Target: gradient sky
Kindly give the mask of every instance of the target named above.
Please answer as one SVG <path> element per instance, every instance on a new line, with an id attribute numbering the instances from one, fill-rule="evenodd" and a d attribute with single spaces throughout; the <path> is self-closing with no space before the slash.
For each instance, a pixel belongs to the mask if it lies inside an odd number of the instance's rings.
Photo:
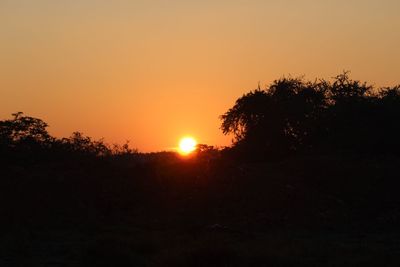
<path id="1" fill-rule="evenodd" d="M 219 117 L 244 93 L 257 87 L 258 83 L 265 85 L 284 75 L 304 75 L 308 79 L 332 77 L 344 70 L 350 70 L 353 78 L 364 80 L 379 86 L 400 84 L 400 0 L 242 0 L 204 0 L 200 1 L 180 0 L 76 0 L 62 1 L 46 0 L 0 0 L 0 119 L 10 118 L 11 113 L 20 111 L 48 122 L 50 133 L 58 137 L 67 136 L 77 130 L 95 138 L 104 137 L 108 143 L 129 141 L 141 151 L 155 151 L 166 150 L 176 146 L 180 137 L 188 134 L 209 145 L 229 145 L 231 137 L 224 137 L 219 129 L 220 123 Z"/>

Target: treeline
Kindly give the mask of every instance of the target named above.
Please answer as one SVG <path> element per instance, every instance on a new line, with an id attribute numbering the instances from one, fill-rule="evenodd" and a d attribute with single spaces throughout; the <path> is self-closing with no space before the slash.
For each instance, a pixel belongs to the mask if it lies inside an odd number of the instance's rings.
<path id="1" fill-rule="evenodd" d="M 364 82 L 353 80 L 346 71 L 330 80 L 307 81 L 302 78 L 285 77 L 275 81 L 264 89 L 259 88 L 248 93 L 239 98 L 233 107 L 220 117 L 222 122 L 221 128 L 224 134 L 233 134 L 234 138 L 232 147 L 223 150 L 219 150 L 207 145 L 199 145 L 196 153 L 204 157 L 219 155 L 233 155 L 237 158 L 248 160 L 265 160 L 280 159 L 296 153 L 311 152 L 327 152 L 332 153 L 339 152 L 362 153 L 377 155 L 384 154 L 399 155 L 400 147 L 400 85 L 392 87 L 376 88 Z M 121 145 L 108 145 L 101 139 L 95 140 L 76 131 L 69 138 L 57 138 L 50 135 L 47 130 L 48 125 L 40 119 L 26 116 L 21 112 L 13 114 L 13 119 L 0 121 L 0 154 L 9 160 L 28 160 L 68 158 L 123 156 L 135 154 L 139 158 L 158 158 L 154 153 L 145 155 L 130 147 L 128 143 Z M 172 159 L 176 156 L 168 154 Z"/>
<path id="2" fill-rule="evenodd" d="M 351 79 L 346 71 L 331 80 L 306 81 L 302 78 L 280 78 L 264 89 L 259 88 L 244 95 L 237 100 L 234 106 L 221 116 L 222 124 L 221 128 L 224 134 L 234 134 L 234 143 L 233 150 L 239 155 L 248 158 L 277 158 L 299 152 L 310 151 L 349 152 L 379 154 L 399 154 L 400 148 L 400 85 L 392 87 L 376 88 L 366 83 Z"/>
<path id="3" fill-rule="evenodd" d="M 0 154 L 5 161 L 20 160 L 26 162 L 35 161 L 44 159 L 49 160 L 54 159 L 75 158 L 82 158 L 116 156 L 136 154 L 138 150 L 130 148 L 128 142 L 122 145 L 115 144 L 111 145 L 105 143 L 103 139 L 95 140 L 79 132 L 74 132 L 69 138 L 58 138 L 51 136 L 47 130 L 48 124 L 42 120 L 34 117 L 26 116 L 21 112 L 12 114 L 13 118 L 11 119 L 0 121 Z"/>

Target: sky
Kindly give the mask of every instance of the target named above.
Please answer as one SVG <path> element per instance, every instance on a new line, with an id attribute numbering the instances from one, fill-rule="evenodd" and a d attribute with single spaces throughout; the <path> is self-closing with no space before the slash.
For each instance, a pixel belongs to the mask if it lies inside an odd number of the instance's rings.
<path id="1" fill-rule="evenodd" d="M 176 147 L 181 136 L 192 135 L 200 143 L 218 146 L 229 146 L 232 137 L 222 135 L 219 116 L 233 106 L 236 99 L 259 85 L 264 86 L 285 75 L 299 76 L 304 75 L 306 79 L 330 78 L 346 70 L 351 71 L 351 78 L 367 81 L 376 86 L 392 86 L 400 83 L 400 1 L 396 0 L 206 0 L 199 1 L 183 0 L 71 0 L 67 1 L 41 0 L 0 0 L 0 120 L 11 118 L 11 113 L 21 111 L 30 116 L 41 118 L 50 125 L 49 132 L 56 137 L 68 137 L 76 130 L 95 138 L 104 138 L 107 143 L 123 143 L 129 139 L 132 146 L 144 152 L 168 150 Z"/>

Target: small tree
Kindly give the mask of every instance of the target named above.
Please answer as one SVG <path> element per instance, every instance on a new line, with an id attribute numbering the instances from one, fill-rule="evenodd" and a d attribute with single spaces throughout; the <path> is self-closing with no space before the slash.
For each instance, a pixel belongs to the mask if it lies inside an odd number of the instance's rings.
<path id="1" fill-rule="evenodd" d="M 22 112 L 18 112 L 13 114 L 12 114 L 14 118 L 10 120 L 0 121 L 0 137 L 3 142 L 8 142 L 9 144 L 24 143 L 38 143 L 45 144 L 51 140 L 50 136 L 46 129 L 49 125 L 40 119 L 35 118 L 27 116 L 24 116 Z"/>

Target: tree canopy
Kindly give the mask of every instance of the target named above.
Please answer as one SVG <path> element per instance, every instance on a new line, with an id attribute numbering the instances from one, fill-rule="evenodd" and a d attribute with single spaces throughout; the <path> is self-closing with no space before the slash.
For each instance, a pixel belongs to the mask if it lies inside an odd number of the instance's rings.
<path id="1" fill-rule="evenodd" d="M 264 157 L 272 157 L 305 150 L 322 149 L 347 150 L 361 152 L 373 152 L 398 153 L 400 146 L 398 138 L 400 131 L 398 124 L 400 120 L 400 86 L 376 89 L 366 83 L 351 79 L 346 71 L 330 80 L 307 81 L 302 78 L 285 77 L 277 80 L 263 90 L 259 88 L 244 95 L 238 99 L 233 107 L 220 117 L 222 121 L 221 128 L 224 134 L 233 134 L 234 147 L 243 154 Z"/>

